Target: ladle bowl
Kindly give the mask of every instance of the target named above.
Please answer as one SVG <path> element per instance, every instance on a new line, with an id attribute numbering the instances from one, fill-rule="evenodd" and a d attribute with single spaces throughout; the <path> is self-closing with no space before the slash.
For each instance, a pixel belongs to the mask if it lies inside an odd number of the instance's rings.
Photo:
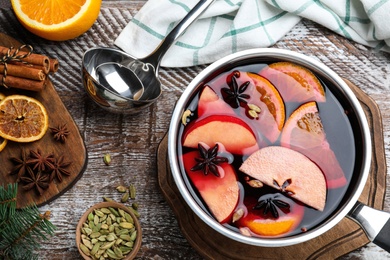
<path id="1" fill-rule="evenodd" d="M 101 84 L 98 80 L 98 75 L 96 69 L 102 64 L 112 62 L 119 64 L 127 60 L 134 59 L 128 54 L 115 48 L 107 47 L 95 47 L 86 51 L 83 57 L 82 64 L 82 73 L 83 85 L 89 97 L 98 105 L 109 112 L 127 114 L 133 114 L 141 111 L 152 104 L 158 98 L 160 94 L 151 99 L 145 100 L 137 100 L 132 98 L 128 98 L 120 93 Z"/>
<path id="2" fill-rule="evenodd" d="M 190 11 L 171 31 L 163 40 L 152 53 L 145 57 L 139 59 L 117 49 L 105 47 L 96 47 L 89 50 L 84 54 L 82 65 L 83 84 L 90 97 L 100 106 L 111 112 L 128 114 L 135 113 L 152 104 L 161 94 L 161 83 L 158 77 L 159 64 L 163 56 L 170 47 L 186 30 L 207 8 L 215 0 L 200 0 Z"/>

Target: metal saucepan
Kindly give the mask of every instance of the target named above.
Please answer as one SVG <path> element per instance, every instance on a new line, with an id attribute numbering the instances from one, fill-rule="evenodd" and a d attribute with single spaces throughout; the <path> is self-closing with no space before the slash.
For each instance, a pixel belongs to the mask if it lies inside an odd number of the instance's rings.
<path id="1" fill-rule="evenodd" d="M 172 116 L 168 137 L 168 152 L 171 170 L 175 182 L 183 198 L 196 215 L 212 228 L 221 234 L 229 238 L 246 244 L 267 247 L 278 247 L 292 245 L 304 242 L 314 238 L 324 233 L 336 225 L 346 216 L 353 219 L 359 223 L 367 233 L 368 238 L 386 250 L 390 252 L 390 214 L 370 208 L 358 201 L 369 175 L 372 151 L 371 137 L 367 120 L 364 112 L 357 98 L 345 82 L 334 72 L 326 66 L 314 59 L 291 51 L 270 48 L 268 49 L 255 49 L 244 51 L 230 55 L 215 62 L 202 71 L 187 87 L 178 101 Z M 328 87 L 342 105 L 352 112 L 349 116 L 354 122 L 353 132 L 356 150 L 352 178 L 344 195 L 339 204 L 325 220 L 315 227 L 305 232 L 290 236 L 274 238 L 263 238 L 247 236 L 241 234 L 220 224 L 200 204 L 198 199 L 194 198 L 190 185 L 185 173 L 181 172 L 178 159 L 178 136 L 183 113 L 188 105 L 199 89 L 218 74 L 249 63 L 266 63 L 275 61 L 289 61 L 308 68 L 323 80 L 329 83 Z"/>

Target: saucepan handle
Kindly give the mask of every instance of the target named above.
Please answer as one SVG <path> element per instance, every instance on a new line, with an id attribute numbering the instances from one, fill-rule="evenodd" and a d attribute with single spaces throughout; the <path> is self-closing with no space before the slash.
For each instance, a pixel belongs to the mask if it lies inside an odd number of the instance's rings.
<path id="1" fill-rule="evenodd" d="M 384 249 L 388 252 L 390 252 L 390 213 L 389 213 L 371 208 L 357 201 L 352 210 L 348 214 L 348 216 L 357 222 L 365 231 L 369 239 L 374 243 Z"/>

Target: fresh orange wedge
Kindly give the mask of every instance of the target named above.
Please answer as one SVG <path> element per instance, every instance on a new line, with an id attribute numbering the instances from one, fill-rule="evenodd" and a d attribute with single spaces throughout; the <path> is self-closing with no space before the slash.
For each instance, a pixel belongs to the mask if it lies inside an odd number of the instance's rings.
<path id="1" fill-rule="evenodd" d="M 48 128 L 48 115 L 45 108 L 38 100 L 22 95 L 10 95 L 0 102 L 0 136 L 5 139 L 18 142 L 30 142 L 38 140 L 44 136 Z"/>
<path id="2" fill-rule="evenodd" d="M 257 74 L 253 73 L 247 73 L 248 75 L 254 82 L 256 90 L 260 95 L 260 96 L 258 101 L 263 104 L 266 109 L 273 117 L 278 129 L 281 130 L 284 124 L 285 120 L 285 106 L 282 98 L 278 90 L 265 78 Z"/>
<path id="3" fill-rule="evenodd" d="M 25 28 L 37 35 L 48 40 L 61 41 L 75 38 L 88 30 L 93 25 L 99 14 L 102 0 L 11 0 L 13 9 L 18 19 Z"/>
<path id="4" fill-rule="evenodd" d="M 291 62 L 277 62 L 271 64 L 260 71 L 260 75 L 264 76 L 274 84 L 281 94 L 285 102 L 306 102 L 310 101 L 325 102 L 325 91 L 322 85 L 318 79 L 309 69 Z"/>
<path id="5" fill-rule="evenodd" d="M 315 102 L 309 102 L 302 105 L 294 111 L 286 122 L 280 140 L 282 146 L 290 148 L 303 154 L 316 163 L 323 172 L 324 173 L 328 188 L 338 188 L 344 186 L 347 182 L 343 171 L 337 159 L 326 138 L 326 136 L 317 106 Z"/>

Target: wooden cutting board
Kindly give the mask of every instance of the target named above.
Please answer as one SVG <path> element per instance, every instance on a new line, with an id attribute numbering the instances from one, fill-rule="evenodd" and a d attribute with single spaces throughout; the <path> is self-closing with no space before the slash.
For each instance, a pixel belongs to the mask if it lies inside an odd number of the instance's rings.
<path id="1" fill-rule="evenodd" d="M 208 259 L 318 259 L 335 259 L 361 247 L 368 243 L 369 241 L 361 227 L 353 221 L 346 217 L 334 227 L 330 230 L 322 235 L 309 241 L 293 246 L 272 248 L 268 247 L 258 247 L 245 244 L 226 238 L 208 226 L 198 217 L 193 213 L 180 194 L 176 186 L 170 171 L 169 162 L 167 152 L 167 136 L 165 136 L 159 146 L 157 154 L 158 179 L 160 188 L 168 203 L 173 210 L 178 220 L 182 232 L 192 246 L 204 257 Z M 350 82 L 345 80 L 360 101 L 368 119 L 369 124 L 372 137 L 373 153 L 369 178 L 361 195 L 359 201 L 377 209 L 383 209 L 384 200 L 386 185 L 386 166 L 383 135 L 381 114 L 379 108 L 373 100 L 357 87 Z"/>
<path id="2" fill-rule="evenodd" d="M 45 89 L 39 92 L 32 92 L 23 90 L 11 89 L 6 89 L 0 85 L 0 92 L 7 95 L 13 94 L 17 94 L 29 96 L 38 100 L 44 105 L 48 113 L 49 119 L 49 127 L 57 127 L 65 124 L 70 133 L 67 137 L 65 143 L 58 142 L 54 138 L 49 128 L 42 139 L 31 143 L 18 143 L 9 141 L 4 150 L 0 152 L 0 185 L 6 185 L 9 183 L 14 183 L 16 179 L 16 175 L 9 175 L 14 165 L 10 158 L 13 157 L 20 158 L 22 150 L 28 153 L 31 150 L 35 150 L 40 149 L 43 155 L 53 154 L 57 159 L 63 154 L 66 161 L 70 161 L 73 163 L 66 168 L 71 174 L 70 176 L 64 176 L 61 183 L 56 178 L 40 197 L 34 189 L 27 191 L 22 190 L 22 183 L 18 184 L 17 207 L 20 208 L 34 203 L 39 207 L 53 200 L 62 194 L 72 186 L 82 175 L 87 163 L 87 153 L 84 142 L 81 136 L 78 128 L 73 119 L 62 102 L 51 81 L 49 76 L 46 82 Z M 5 34 L 0 33 L 0 45 L 8 47 L 17 47 L 22 44 Z"/>

